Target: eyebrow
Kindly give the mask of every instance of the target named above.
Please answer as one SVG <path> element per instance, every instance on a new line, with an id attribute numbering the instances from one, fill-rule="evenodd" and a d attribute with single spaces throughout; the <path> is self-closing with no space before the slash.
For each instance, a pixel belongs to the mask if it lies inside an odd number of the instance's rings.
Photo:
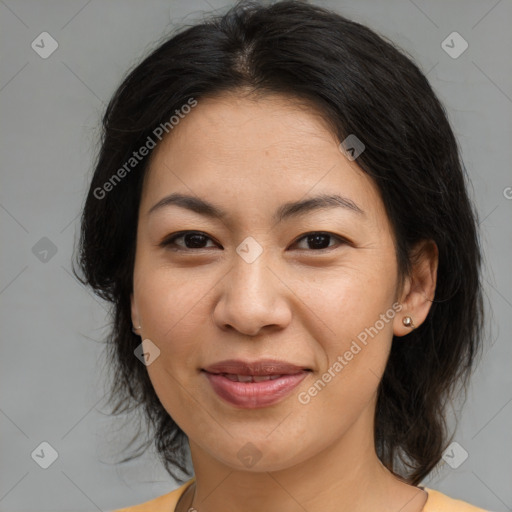
<path id="1" fill-rule="evenodd" d="M 351 200 L 337 194 L 331 195 L 323 194 L 318 196 L 295 202 L 286 203 L 280 206 L 274 214 L 273 221 L 277 223 L 293 217 L 297 217 L 316 210 L 335 208 L 343 208 L 354 212 L 360 215 L 365 215 L 365 212 L 355 203 Z M 205 200 L 200 198 L 179 193 L 173 193 L 163 198 L 149 209 L 147 216 L 165 207 L 175 205 L 187 209 L 204 216 L 215 219 L 224 220 L 228 217 L 228 213 L 222 209 Z"/>

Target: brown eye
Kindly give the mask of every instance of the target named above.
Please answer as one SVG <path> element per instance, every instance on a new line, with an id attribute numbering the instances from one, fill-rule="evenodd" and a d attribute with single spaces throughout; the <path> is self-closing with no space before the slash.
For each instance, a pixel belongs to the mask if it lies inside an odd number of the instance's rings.
<path id="1" fill-rule="evenodd" d="M 307 248 L 317 251 L 326 249 L 330 249 L 334 246 L 329 245 L 330 239 L 336 239 L 340 244 L 344 244 L 347 242 L 339 236 L 329 233 L 323 232 L 313 232 L 305 235 L 300 238 L 296 243 L 302 240 L 306 240 Z"/>
<path id="2" fill-rule="evenodd" d="M 167 238 L 159 244 L 162 247 L 168 247 L 173 250 L 182 251 L 188 251 L 212 248 L 204 245 L 213 240 L 202 232 L 192 231 L 183 231 L 174 234 Z M 331 233 L 323 232 L 312 232 L 304 235 L 296 241 L 294 245 L 305 239 L 306 247 L 299 248 L 302 250 L 308 250 L 316 252 L 333 248 L 337 244 L 331 245 L 331 241 L 336 240 L 340 246 L 349 242 L 340 237 Z M 180 243 L 175 242 L 180 241 Z"/>
<path id="3" fill-rule="evenodd" d="M 170 238 L 166 238 L 159 246 L 166 247 L 170 247 L 176 250 L 182 250 L 205 249 L 205 244 L 212 239 L 203 233 L 194 231 L 185 231 L 172 235 Z M 177 244 L 176 241 L 182 239 L 184 239 L 182 243 Z"/>

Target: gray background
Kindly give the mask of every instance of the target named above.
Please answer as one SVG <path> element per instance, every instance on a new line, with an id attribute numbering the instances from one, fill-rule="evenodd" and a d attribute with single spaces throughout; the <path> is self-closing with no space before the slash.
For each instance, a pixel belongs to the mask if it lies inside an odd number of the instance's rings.
<path id="1" fill-rule="evenodd" d="M 102 411 L 105 376 L 102 339 L 108 321 L 107 306 L 80 285 L 70 273 L 72 253 L 79 226 L 78 216 L 92 171 L 102 110 L 126 71 L 143 57 L 170 28 L 199 21 L 205 12 L 222 11 L 234 3 L 223 0 L 152 1 L 28 1 L 0 0 L 0 17 L 2 58 L 0 70 L 1 152 L 0 224 L 1 228 L 0 298 L 1 302 L 0 511 L 104 511 L 145 501 L 176 488 L 151 451 L 137 462 L 116 466 L 117 451 L 132 434 Z M 494 511 L 512 510 L 512 460 L 511 453 L 512 385 L 510 332 L 512 328 L 512 274 L 510 267 L 512 248 L 512 196 L 511 149 L 512 77 L 510 61 L 512 8 L 511 0 L 460 1 L 316 1 L 368 26 L 402 46 L 424 71 L 446 107 L 474 186 L 471 193 L 479 211 L 485 257 L 485 285 L 489 323 L 489 341 L 474 379 L 454 438 L 470 455 L 456 470 L 444 462 L 423 484 Z M 30 45 L 44 30 L 50 33 L 60 46 L 51 56 L 43 60 Z M 58 459 L 47 469 L 42 469 L 30 455 L 45 440 L 58 452 Z M 457 59 L 446 54 L 440 43 L 456 30 L 470 45 Z"/>

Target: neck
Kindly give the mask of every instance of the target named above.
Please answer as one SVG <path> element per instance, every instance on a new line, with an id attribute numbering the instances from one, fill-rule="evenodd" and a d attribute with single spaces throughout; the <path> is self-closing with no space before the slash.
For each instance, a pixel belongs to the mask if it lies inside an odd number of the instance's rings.
<path id="1" fill-rule="evenodd" d="M 382 511 L 421 512 L 427 497 L 425 492 L 400 480 L 382 465 L 375 452 L 373 432 L 373 422 L 361 416 L 343 436 L 311 457 L 291 467 L 274 471 L 241 471 L 224 464 L 190 440 L 191 455 L 196 477 L 196 482 L 184 503 L 178 512 L 185 511 L 192 507 L 199 512 L 220 512 L 228 509 L 249 512 L 304 512 L 348 512 L 374 510 Z M 373 409 L 369 407 L 369 413 L 373 414 Z"/>

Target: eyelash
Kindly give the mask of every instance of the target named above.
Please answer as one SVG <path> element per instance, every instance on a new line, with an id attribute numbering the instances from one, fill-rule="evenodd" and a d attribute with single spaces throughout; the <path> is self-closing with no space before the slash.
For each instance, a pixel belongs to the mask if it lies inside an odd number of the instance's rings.
<path id="1" fill-rule="evenodd" d="M 213 241 L 209 236 L 202 232 L 190 230 L 175 233 L 164 239 L 159 245 L 161 247 L 169 247 L 173 250 L 179 252 L 199 251 L 203 250 L 207 250 L 210 248 L 195 248 L 197 249 L 176 246 L 174 242 L 178 239 L 183 237 L 188 234 L 194 234 L 203 236 Z M 295 240 L 294 245 L 302 240 L 315 235 L 321 235 L 328 236 L 339 241 L 339 245 L 351 244 L 349 241 L 337 235 L 327 232 L 320 231 L 318 232 L 309 232 L 302 235 L 297 239 Z M 309 252 L 316 252 L 329 251 L 337 247 L 333 246 L 320 249 L 300 249 Z"/>

